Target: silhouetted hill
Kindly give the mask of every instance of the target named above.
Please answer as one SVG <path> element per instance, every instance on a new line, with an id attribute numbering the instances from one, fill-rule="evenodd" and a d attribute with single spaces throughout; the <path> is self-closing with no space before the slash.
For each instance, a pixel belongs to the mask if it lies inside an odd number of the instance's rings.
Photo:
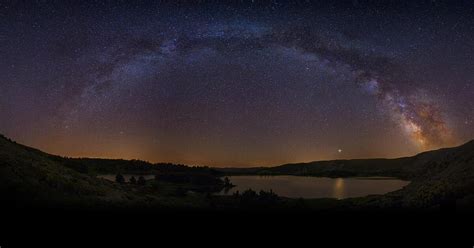
<path id="1" fill-rule="evenodd" d="M 282 175 L 299 175 L 304 176 L 339 177 L 368 176 L 383 176 L 396 177 L 411 180 L 425 177 L 444 169 L 443 165 L 445 166 L 460 159 L 465 160 L 470 162 L 469 158 L 473 156 L 474 150 L 474 140 L 460 146 L 452 148 L 445 148 L 421 153 L 412 157 L 407 157 L 391 159 L 361 159 L 341 160 L 319 161 L 304 163 L 295 163 L 272 167 L 236 168 L 219 168 L 218 170 L 224 173 L 232 175 L 243 174 Z"/>
<path id="2" fill-rule="evenodd" d="M 407 206 L 422 207 L 445 203 L 456 202 L 459 207 L 464 208 L 472 208 L 474 205 L 474 140 L 458 147 L 441 149 L 422 153 L 410 158 L 409 164 L 403 166 L 403 172 L 412 177 L 412 183 L 403 189 L 386 195 L 389 196 L 401 197 L 401 203 Z"/>
<path id="3" fill-rule="evenodd" d="M 85 202 L 91 200 L 102 200 L 109 201 L 120 200 L 124 194 L 110 183 L 86 175 L 66 167 L 53 160 L 50 155 L 35 149 L 18 144 L 2 136 L 0 136 L 0 192 L 3 192 L 2 196 L 9 195 L 16 199 L 17 203 L 24 202 L 34 202 L 40 204 L 46 200 L 53 202 L 63 202 L 65 201 L 73 203 L 78 201 Z"/>
<path id="4" fill-rule="evenodd" d="M 212 174 L 212 170 L 208 168 L 193 168 L 182 165 L 164 164 L 155 165 L 141 161 L 112 160 L 104 159 L 77 159 L 65 158 L 48 154 L 40 151 L 17 143 L 5 137 L 0 135 L 0 190 L 1 200 L 7 203 L 22 206 L 26 205 L 55 206 L 71 206 L 75 207 L 88 206 L 100 207 L 115 206 L 135 206 L 186 207 L 190 205 L 196 205 L 196 201 L 174 196 L 174 190 L 181 190 L 167 185 L 158 190 L 150 190 L 155 184 L 144 187 L 133 187 L 129 185 L 123 185 L 103 179 L 97 178 L 93 175 L 104 173 L 108 174 L 125 173 L 154 173 L 161 176 L 165 183 L 173 180 L 182 182 L 185 186 L 183 190 L 187 188 L 210 187 L 218 186 L 223 182 Z"/>
<path id="5" fill-rule="evenodd" d="M 244 174 L 265 175 L 290 175 L 336 177 L 363 176 L 388 176 L 411 180 L 410 184 L 403 189 L 380 196 L 369 196 L 338 201 L 325 199 L 305 200 L 279 199 L 272 195 L 252 195 L 248 198 L 260 203 L 264 197 L 264 203 L 284 208 L 335 209 L 360 209 L 437 208 L 444 205 L 450 206 L 454 204 L 463 209 L 471 209 L 474 205 L 474 140 L 458 147 L 441 149 L 422 153 L 415 156 L 395 159 L 366 159 L 323 161 L 307 163 L 289 164 L 268 168 L 246 168 L 214 169 L 206 167 L 189 167 L 184 165 L 164 164 L 154 164 L 136 160 L 82 159 L 67 158 L 51 155 L 14 142 L 0 135 L 0 190 L 1 200 L 14 205 L 46 205 L 51 206 L 138 207 L 205 208 L 213 207 L 234 209 L 244 203 L 243 198 L 238 198 L 219 196 L 211 196 L 211 192 L 222 187 L 222 180 L 218 179 L 221 173 L 228 175 Z M 124 173 L 139 174 L 155 174 L 157 179 L 140 186 L 117 183 L 94 177 L 103 173 L 108 174 Z M 188 190 L 194 193 L 187 194 Z"/>
<path id="6" fill-rule="evenodd" d="M 304 163 L 287 164 L 275 167 L 265 168 L 227 168 L 218 170 L 228 175 L 250 174 L 269 175 L 287 175 L 333 177 L 355 177 L 380 176 L 395 177 L 412 181 L 408 186 L 403 189 L 382 196 L 361 198 L 354 203 L 361 206 L 426 207 L 440 205 L 443 201 L 456 200 L 462 204 L 467 203 L 470 207 L 474 201 L 474 140 L 457 147 L 440 149 L 421 153 L 412 157 L 408 157 L 392 159 L 364 159 L 321 161 Z"/>

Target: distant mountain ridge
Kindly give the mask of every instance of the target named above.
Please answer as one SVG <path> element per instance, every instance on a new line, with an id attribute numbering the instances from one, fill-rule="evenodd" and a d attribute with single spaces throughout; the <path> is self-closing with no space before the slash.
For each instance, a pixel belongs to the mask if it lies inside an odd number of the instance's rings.
<path id="1" fill-rule="evenodd" d="M 243 175 L 247 174 L 268 175 L 286 175 L 332 177 L 357 177 L 378 176 L 395 177 L 412 181 L 407 187 L 380 197 L 367 197 L 357 203 L 365 207 L 370 206 L 391 206 L 424 207 L 436 205 L 445 200 L 455 200 L 464 201 L 470 206 L 474 206 L 474 139 L 458 147 L 446 148 L 424 152 L 411 157 L 407 157 L 391 159 L 364 159 L 321 161 L 290 164 L 267 168 L 263 167 L 253 168 L 221 168 L 220 171 L 228 175 Z"/>
<path id="2" fill-rule="evenodd" d="M 306 163 L 287 164 L 269 168 L 223 168 L 217 169 L 205 167 L 200 168 L 169 164 L 152 164 L 142 161 L 95 159 L 73 159 L 52 155 L 17 143 L 0 135 L 0 192 L 4 199 L 15 199 L 15 203 L 28 202 L 46 202 L 50 205 L 58 204 L 75 206 L 91 204 L 95 206 L 121 205 L 174 206 L 189 206 L 189 199 L 169 197 L 135 189 L 97 178 L 93 175 L 104 173 L 146 173 L 150 174 L 161 173 L 197 173 L 211 176 L 248 174 L 257 175 L 286 175 L 336 177 L 352 177 L 381 176 L 396 177 L 412 181 L 403 189 L 380 196 L 371 196 L 338 201 L 337 206 L 353 208 L 396 208 L 400 207 L 415 208 L 428 208 L 447 202 L 457 202 L 459 206 L 474 207 L 474 140 L 457 147 L 424 152 L 414 156 L 394 159 L 365 159 L 322 161 Z M 200 207 L 209 206 L 204 197 L 198 199 Z"/>
<path id="3" fill-rule="evenodd" d="M 174 197 L 163 196 L 148 192 L 146 188 L 135 188 L 122 185 L 103 179 L 94 176 L 103 173 L 111 174 L 124 173 L 147 173 L 152 174 L 165 171 L 170 172 L 186 173 L 190 172 L 202 174 L 211 174 L 210 168 L 193 168 L 182 165 L 164 164 L 153 165 L 143 161 L 137 161 L 97 159 L 72 159 L 48 154 L 36 149 L 19 144 L 0 134 L 0 200 L 5 201 L 10 204 L 16 204 L 20 206 L 30 206 L 34 205 L 45 206 L 62 206 L 83 207 L 92 206 L 96 207 L 119 206 L 129 206 L 180 207 L 187 207 L 188 203 L 184 200 Z"/>
<path id="4" fill-rule="evenodd" d="M 355 159 L 333 160 L 317 161 L 301 163 L 291 163 L 273 167 L 234 168 L 218 168 L 219 171 L 233 175 L 240 174 L 283 175 L 317 176 L 334 177 L 365 176 L 381 176 L 396 177 L 409 180 L 423 177 L 423 170 L 430 170 L 430 166 L 438 160 L 444 159 L 452 153 L 462 150 L 470 153 L 474 153 L 474 139 L 462 145 L 457 147 L 441 149 L 423 152 L 411 157 L 405 157 L 390 159 L 381 158 L 367 159 Z"/>

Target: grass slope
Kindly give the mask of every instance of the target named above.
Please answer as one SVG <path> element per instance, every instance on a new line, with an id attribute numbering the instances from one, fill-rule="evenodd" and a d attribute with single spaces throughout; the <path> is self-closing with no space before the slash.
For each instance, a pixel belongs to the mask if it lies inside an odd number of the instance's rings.
<path id="1" fill-rule="evenodd" d="M 237 209 L 243 198 L 221 197 L 210 197 L 207 191 L 217 185 L 214 179 L 219 175 L 215 170 L 208 168 L 193 168 L 181 165 L 161 164 L 154 165 L 141 161 L 86 159 L 69 159 L 51 155 L 16 143 L 0 135 L 0 191 L 3 201 L 9 201 L 19 205 L 41 204 L 50 206 L 99 207 L 149 207 L 206 209 L 210 207 L 221 207 L 225 209 Z M 271 202 L 278 202 L 278 208 L 329 210 L 327 209 L 365 209 L 436 208 L 445 203 L 456 202 L 459 207 L 466 209 L 474 209 L 474 140 L 461 146 L 422 153 L 412 157 L 393 159 L 365 159 L 325 161 L 284 165 L 270 168 L 220 169 L 221 173 L 232 175 L 239 174 L 254 174 L 324 176 L 334 177 L 357 176 L 392 176 L 410 180 L 413 182 L 400 190 L 381 196 L 369 196 L 338 201 L 331 199 L 300 200 L 284 199 L 276 200 L 271 197 Z M 128 172 L 157 173 L 163 180 L 149 182 L 144 186 L 123 185 L 90 176 L 102 172 Z M 182 194 L 183 189 L 197 192 L 192 194 Z"/>
<path id="2" fill-rule="evenodd" d="M 372 196 L 343 200 L 337 205 L 353 208 L 436 208 L 445 203 L 456 202 L 459 208 L 468 209 L 474 209 L 474 140 L 453 148 L 447 148 L 421 153 L 412 157 L 408 157 L 393 159 L 365 159 L 322 161 L 303 163 L 287 164 L 279 166 L 266 168 L 227 168 L 218 170 L 228 175 L 242 175 L 246 174 L 261 175 L 287 175 L 327 177 L 382 176 L 395 177 L 412 181 L 409 185 L 402 189 L 382 196 Z M 308 200 L 317 204 L 317 200 Z"/>
<path id="3" fill-rule="evenodd" d="M 149 185 L 142 187 L 132 187 L 128 185 L 122 185 L 79 172 L 71 164 L 75 163 L 73 159 L 67 166 L 63 163 L 66 159 L 50 155 L 29 147 L 18 144 L 0 135 L 0 188 L 1 200 L 6 204 L 20 206 L 49 206 L 90 207 L 97 208 L 114 206 L 127 207 L 136 206 L 140 207 L 185 208 L 191 207 L 195 208 L 208 207 L 199 195 L 180 197 L 173 196 L 174 185 L 164 183 L 159 190 L 151 190 L 158 185 Z M 110 164 L 114 160 L 103 160 Z M 131 160 L 132 165 L 137 163 Z"/>

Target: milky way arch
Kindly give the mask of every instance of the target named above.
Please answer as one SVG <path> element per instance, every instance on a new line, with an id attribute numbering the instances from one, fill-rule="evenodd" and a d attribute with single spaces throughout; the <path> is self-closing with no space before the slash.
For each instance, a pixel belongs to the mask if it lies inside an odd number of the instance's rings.
<path id="1" fill-rule="evenodd" d="M 211 25 L 206 28 L 191 32 L 181 30 L 173 33 L 164 33 L 153 38 L 134 38 L 111 50 L 107 58 L 98 71 L 92 85 L 84 90 L 83 94 L 94 94 L 112 81 L 115 88 L 120 88 L 121 77 L 131 77 L 125 82 L 129 85 L 149 73 L 147 67 L 153 66 L 153 73 L 159 72 L 159 65 L 164 60 L 169 59 L 174 56 L 188 56 L 193 51 L 200 49 L 212 49 L 221 53 L 226 53 L 230 49 L 234 50 L 245 49 L 261 49 L 274 46 L 283 47 L 299 50 L 304 54 L 311 54 L 322 60 L 326 61 L 335 70 L 342 65 L 348 66 L 352 71 L 352 79 L 358 86 L 362 90 L 377 98 L 387 113 L 401 128 L 415 144 L 424 149 L 448 145 L 452 142 L 452 133 L 439 107 L 429 96 L 426 92 L 417 89 L 410 92 L 403 92 L 398 89 L 395 82 L 391 81 L 384 76 L 402 70 L 396 62 L 387 57 L 373 55 L 362 50 L 352 47 L 355 41 L 336 32 L 322 34 L 308 26 L 298 26 L 279 28 L 257 23 L 247 23 Z"/>

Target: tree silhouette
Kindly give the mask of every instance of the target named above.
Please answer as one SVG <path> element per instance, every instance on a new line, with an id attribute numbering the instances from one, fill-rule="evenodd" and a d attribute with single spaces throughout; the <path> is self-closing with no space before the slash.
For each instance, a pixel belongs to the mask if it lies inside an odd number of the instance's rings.
<path id="1" fill-rule="evenodd" d="M 144 177 L 142 176 L 141 175 L 138 179 L 137 184 L 140 185 L 145 185 L 146 183 L 146 181 Z"/>
<path id="2" fill-rule="evenodd" d="M 125 178 L 119 173 L 118 175 L 117 173 L 115 180 L 116 182 L 121 184 L 125 183 Z"/>
<path id="3" fill-rule="evenodd" d="M 231 185 L 230 181 L 228 177 L 225 177 L 224 180 L 224 186 L 227 187 L 231 186 L 232 184 Z"/>
<path id="4" fill-rule="evenodd" d="M 237 192 L 236 190 L 233 194 L 233 197 L 238 198 L 240 197 L 240 193 L 238 189 Z"/>

